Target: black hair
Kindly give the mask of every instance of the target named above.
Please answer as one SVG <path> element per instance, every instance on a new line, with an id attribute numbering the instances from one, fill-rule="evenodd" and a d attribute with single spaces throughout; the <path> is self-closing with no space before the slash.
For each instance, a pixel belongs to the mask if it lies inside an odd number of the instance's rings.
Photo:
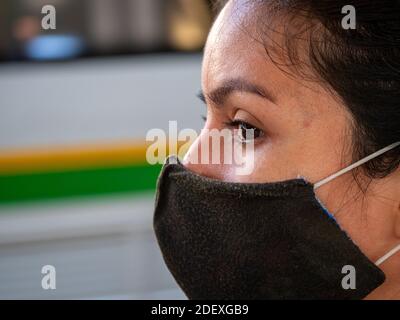
<path id="1" fill-rule="evenodd" d="M 307 55 L 309 66 L 326 85 L 341 99 L 352 115 L 352 146 L 354 162 L 376 151 L 400 140 L 400 1 L 390 0 L 358 0 L 352 1 L 328 0 L 250 0 L 247 3 L 255 3 L 294 18 L 302 18 L 309 36 Z M 400 146 L 363 165 L 364 173 L 371 178 L 383 178 L 397 169 L 400 163 Z M 341 9 L 347 5 L 353 5 L 356 13 L 356 29 L 347 29 L 342 26 L 342 21 L 345 16 Z M 287 55 L 291 66 L 299 65 L 302 61 L 294 48 L 290 48 L 290 41 L 286 41 Z M 228 1 L 218 1 L 219 7 Z"/>

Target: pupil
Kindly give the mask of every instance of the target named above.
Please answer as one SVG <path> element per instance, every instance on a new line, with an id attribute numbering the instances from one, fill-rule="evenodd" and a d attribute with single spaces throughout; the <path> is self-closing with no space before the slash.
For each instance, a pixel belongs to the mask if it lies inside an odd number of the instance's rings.
<path id="1" fill-rule="evenodd" d="M 257 138 L 258 133 L 259 135 L 258 129 L 252 128 L 246 124 L 243 123 L 241 124 L 240 125 L 241 138 L 244 140 L 247 140 L 247 131 L 245 130 L 252 130 L 253 132 L 253 137 L 251 138 Z"/>

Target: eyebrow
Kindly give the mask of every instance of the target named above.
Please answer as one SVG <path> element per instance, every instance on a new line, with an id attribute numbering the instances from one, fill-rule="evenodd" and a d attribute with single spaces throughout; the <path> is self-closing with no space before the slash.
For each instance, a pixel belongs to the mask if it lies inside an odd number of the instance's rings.
<path id="1" fill-rule="evenodd" d="M 276 98 L 267 90 L 256 84 L 247 81 L 241 78 L 237 78 L 235 79 L 230 79 L 223 82 L 221 86 L 213 90 L 208 94 L 207 93 L 206 97 L 218 105 L 223 105 L 225 101 L 229 95 L 235 92 L 245 92 L 257 95 L 274 103 L 276 102 Z M 205 101 L 205 94 L 201 92 L 198 96 L 204 101 Z"/>

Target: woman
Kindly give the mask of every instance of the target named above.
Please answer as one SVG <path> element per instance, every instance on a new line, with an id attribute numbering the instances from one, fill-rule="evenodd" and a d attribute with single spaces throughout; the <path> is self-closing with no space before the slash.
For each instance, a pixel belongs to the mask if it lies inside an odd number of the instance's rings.
<path id="1" fill-rule="evenodd" d="M 202 73 L 202 94 L 207 105 L 206 129 L 229 129 L 245 143 L 250 142 L 246 135 L 251 130 L 250 139 L 254 146 L 254 168 L 249 175 L 237 175 L 234 164 L 197 163 L 191 160 L 208 137 L 202 132 L 188 153 L 183 164 L 167 164 L 160 177 L 155 216 L 155 230 L 167 265 L 189 298 L 273 298 L 400 299 L 400 196 L 400 73 L 400 3 L 395 1 L 353 1 L 354 17 L 341 12 L 347 1 L 275 0 L 263 1 L 231 0 L 226 3 L 212 27 L 205 49 Z M 342 20 L 351 19 L 355 29 L 345 27 Z M 318 183 L 336 172 L 340 173 L 331 179 Z"/>

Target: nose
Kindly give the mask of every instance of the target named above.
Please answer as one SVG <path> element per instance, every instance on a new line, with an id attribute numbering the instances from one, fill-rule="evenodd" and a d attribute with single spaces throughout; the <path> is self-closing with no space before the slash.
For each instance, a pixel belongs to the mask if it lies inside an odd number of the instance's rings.
<path id="1" fill-rule="evenodd" d="M 224 150 L 223 145 L 223 141 L 218 142 L 220 147 L 218 148 L 214 147 L 217 146 L 211 142 L 208 135 L 202 133 L 193 143 L 190 147 L 184 158 L 182 162 L 185 167 L 190 170 L 200 175 L 219 180 L 223 180 L 229 168 L 228 164 L 224 164 L 223 157 L 221 150 Z"/>

